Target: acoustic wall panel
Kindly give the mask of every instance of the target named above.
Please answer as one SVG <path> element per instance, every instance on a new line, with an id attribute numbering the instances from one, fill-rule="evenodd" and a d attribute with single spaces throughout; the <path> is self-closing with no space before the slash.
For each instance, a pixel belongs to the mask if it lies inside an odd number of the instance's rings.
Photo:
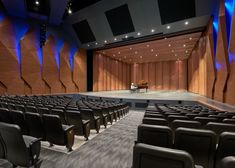
<path id="1" fill-rule="evenodd" d="M 38 33 L 40 33 L 34 29 L 29 29 L 22 40 L 21 41 L 21 66 L 22 78 L 23 78 L 26 83 L 27 81 L 29 92 L 32 94 L 41 94 L 45 93 L 45 83 L 42 79 L 41 68 L 42 55 L 40 53 L 40 47 L 39 40 L 37 34 Z"/>
<path id="2" fill-rule="evenodd" d="M 178 82 L 179 78 L 179 71 L 178 73 L 179 66 L 178 68 L 179 64 L 179 61 L 171 61 L 169 62 L 170 64 L 170 90 L 178 90 L 179 80 Z"/>
<path id="3" fill-rule="evenodd" d="M 43 48 L 43 58 L 42 75 L 45 82 L 46 82 L 50 89 L 50 93 L 63 93 L 63 89 L 64 90 L 59 78 L 59 65 L 57 65 L 56 59 L 58 59 L 59 58 L 55 58 L 58 56 L 56 52 L 56 43 L 55 39 L 52 35 L 48 35 L 50 36 L 48 37 L 44 47 Z"/>
<path id="4" fill-rule="evenodd" d="M 156 72 L 155 67 L 156 69 L 156 63 L 149 63 L 148 69 L 149 75 L 149 81 L 148 79 L 149 83 L 149 87 L 151 90 L 155 90 L 156 76 Z"/>
<path id="5" fill-rule="evenodd" d="M 169 76 L 170 72 L 170 62 L 168 61 L 164 62 L 163 63 L 163 90 L 170 90 L 170 74 Z"/>
<path id="6" fill-rule="evenodd" d="M 101 55 L 99 55 L 98 60 L 99 64 L 98 62 L 99 66 L 98 73 L 98 89 L 99 91 L 103 91 L 104 89 L 103 85 L 104 86 L 103 82 L 104 84 L 104 67 L 103 56 Z"/>
<path id="7" fill-rule="evenodd" d="M 64 45 L 62 49 L 61 48 L 60 57 L 60 80 L 63 85 L 64 85 L 66 93 L 72 93 L 76 91 L 76 89 L 75 85 L 73 81 L 72 71 L 70 63 L 70 47 L 68 43 L 64 43 Z"/>
<path id="8" fill-rule="evenodd" d="M 93 55 L 93 91 L 98 91 L 98 73 L 99 67 L 98 62 L 99 64 L 98 59 L 98 54 L 96 53 L 97 54 Z"/>
<path id="9" fill-rule="evenodd" d="M 21 79 L 20 65 L 20 61 L 18 57 L 17 57 L 19 53 L 17 46 L 16 35 L 13 26 L 13 24 L 10 19 L 5 17 L 0 23 L 0 54 L 0 81 L 6 88 L 8 94 L 24 94 L 24 83 Z"/>
<path id="10" fill-rule="evenodd" d="M 224 94 L 228 77 L 229 73 L 228 53 L 227 50 L 228 46 L 227 42 L 226 25 L 226 21 L 225 14 L 222 12 L 219 17 L 218 38 L 217 40 L 216 53 L 216 68 L 217 72 L 215 86 L 214 99 L 221 102 L 224 102 Z M 223 11 L 222 6 L 224 5 L 221 5 L 221 7 L 220 11 Z"/>
<path id="11" fill-rule="evenodd" d="M 178 80 L 179 84 L 178 85 L 178 89 L 181 90 L 185 90 L 185 92 L 188 88 L 187 87 L 187 60 L 181 60 L 183 61 L 179 61 L 178 64 L 178 76 L 179 74 Z"/>
<path id="12" fill-rule="evenodd" d="M 155 86 L 156 84 L 155 88 L 158 90 L 164 89 L 163 88 L 163 62 L 156 62 L 156 80 L 155 78 L 156 83 Z"/>

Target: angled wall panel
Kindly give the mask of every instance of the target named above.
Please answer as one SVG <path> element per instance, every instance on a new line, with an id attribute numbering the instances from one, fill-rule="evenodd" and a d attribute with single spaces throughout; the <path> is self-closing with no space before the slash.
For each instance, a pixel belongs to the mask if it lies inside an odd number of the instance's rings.
<path id="1" fill-rule="evenodd" d="M 42 74 L 43 78 L 46 83 L 50 88 L 50 93 L 63 93 L 63 87 L 61 81 L 60 83 L 59 74 L 59 65 L 57 65 L 56 60 L 57 53 L 56 52 L 56 42 L 53 36 L 51 35 L 50 35 L 47 40 L 44 47 L 43 48 L 43 67 Z"/>
<path id="2" fill-rule="evenodd" d="M 19 61 L 21 61 L 17 59 L 17 53 L 19 53 L 17 46 L 16 37 L 16 35 L 14 31 L 13 24 L 10 20 L 10 19 L 5 17 L 0 23 L 0 54 L 0 81 L 5 87 L 6 85 L 7 93 L 10 94 L 24 94 L 24 83 L 21 78 Z"/>
<path id="3" fill-rule="evenodd" d="M 42 79 L 41 68 L 40 61 L 42 61 L 42 55 L 39 55 L 40 50 L 39 41 L 37 34 L 38 32 L 34 29 L 30 29 L 25 35 L 23 39 L 21 41 L 21 64 L 22 78 L 26 81 L 29 86 L 30 92 L 33 94 L 42 94 L 46 92 L 45 89 L 45 83 Z"/>

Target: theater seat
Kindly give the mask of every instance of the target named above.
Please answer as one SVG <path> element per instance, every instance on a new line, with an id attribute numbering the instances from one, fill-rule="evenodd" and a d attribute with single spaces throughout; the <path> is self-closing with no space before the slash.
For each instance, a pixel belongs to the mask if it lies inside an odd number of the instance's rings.
<path id="1" fill-rule="evenodd" d="M 172 129 L 174 129 L 174 130 L 180 127 L 191 128 L 195 128 L 200 129 L 201 125 L 201 123 L 197 121 L 185 120 L 174 120 L 172 123 Z"/>
<path id="2" fill-rule="evenodd" d="M 25 106 L 25 112 L 38 113 L 38 111 L 36 107 L 34 106 Z"/>
<path id="3" fill-rule="evenodd" d="M 134 146 L 132 168 L 194 168 L 194 164 L 192 156 L 188 153 L 184 151 L 173 149 L 172 149 L 161 147 L 154 146 L 140 143 L 139 143 Z"/>
<path id="4" fill-rule="evenodd" d="M 67 123 L 64 111 L 61 109 L 51 109 L 51 114 L 54 115 L 58 115 L 62 123 L 63 124 L 67 124 Z"/>
<path id="5" fill-rule="evenodd" d="M 169 126 L 169 124 L 167 120 L 163 118 L 154 118 L 144 117 L 142 122 L 143 124 L 158 125 Z"/>
<path id="6" fill-rule="evenodd" d="M 0 132 L 3 142 L 4 147 L 6 152 L 5 154 L 8 161 L 12 163 L 14 166 L 12 167 L 20 166 L 25 167 L 29 167 L 34 166 L 35 168 L 39 168 L 42 162 L 39 158 L 41 145 L 40 141 L 41 140 L 36 138 L 28 136 L 22 136 L 22 134 L 19 126 L 11 124 L 4 123 L 0 123 Z"/>
<path id="7" fill-rule="evenodd" d="M 143 143 L 157 146 L 166 147 L 172 147 L 173 141 L 173 133 L 171 129 L 169 127 L 165 126 L 150 125 L 144 124 L 142 124 L 138 126 L 138 133 L 137 142 L 139 143 Z"/>
<path id="8" fill-rule="evenodd" d="M 235 133 L 229 132 L 224 132 L 220 135 L 219 140 L 219 142 L 218 147 L 216 152 L 216 156 L 215 160 L 216 162 L 216 166 L 214 167 L 219 168 L 220 168 L 219 163 L 224 157 L 233 156 L 235 157 Z"/>
<path id="9" fill-rule="evenodd" d="M 166 118 L 161 114 L 151 114 L 145 113 L 144 117 L 153 118 Z"/>
<path id="10" fill-rule="evenodd" d="M 176 115 L 169 115 L 167 118 L 169 122 L 171 122 L 175 120 L 188 120 L 190 119 L 186 116 Z"/>
<path id="11" fill-rule="evenodd" d="M 5 108 L 0 108 L 0 122 L 11 123 L 12 123 L 11 116 L 10 118 L 9 110 Z"/>
<path id="12" fill-rule="evenodd" d="M 93 109 L 83 109 L 85 108 L 81 109 L 80 110 L 82 117 L 83 120 L 90 120 L 90 123 L 91 129 L 95 129 L 97 132 L 98 133 L 99 133 L 100 127 L 100 118 L 99 116 L 95 116 L 92 110 Z"/>
<path id="13" fill-rule="evenodd" d="M 12 124 L 14 124 L 18 125 L 21 129 L 22 134 L 24 135 L 28 135 L 28 128 L 25 118 L 24 113 L 20 111 L 15 110 L 11 110 L 10 112 L 9 110 L 9 115 L 10 115 L 12 122 Z"/>
<path id="14" fill-rule="evenodd" d="M 43 114 L 42 117 L 43 121 L 44 129 L 46 132 L 46 139 L 51 145 L 53 144 L 65 146 L 68 150 L 68 152 L 72 151 L 72 147 L 74 143 L 74 130 L 73 132 L 74 126 L 72 125 L 70 126 L 66 125 L 62 125 L 62 123 L 59 117 L 60 116 L 54 115 Z"/>
<path id="15" fill-rule="evenodd" d="M 46 136 L 44 128 L 40 114 L 34 113 L 32 113 L 26 112 L 25 115 L 26 122 L 28 126 L 29 131 L 29 135 L 37 138 L 41 138 L 42 140 L 46 140 Z"/>
<path id="16" fill-rule="evenodd" d="M 225 119 L 224 118 L 223 123 L 235 124 L 235 119 Z"/>
<path id="17" fill-rule="evenodd" d="M 235 156 L 230 156 L 223 158 L 220 162 L 217 168 L 235 168 Z"/>
<path id="18" fill-rule="evenodd" d="M 68 110 L 66 111 L 68 123 L 69 125 L 73 125 L 75 126 L 74 128 L 74 132 L 76 135 L 80 135 L 85 137 L 87 141 L 90 134 L 90 120 L 82 120 L 82 119 L 81 115 L 79 111 L 74 111 Z"/>
<path id="19" fill-rule="evenodd" d="M 42 107 L 38 107 L 37 109 L 40 115 L 46 114 L 50 114 L 50 110 L 48 108 Z"/>
<path id="20" fill-rule="evenodd" d="M 205 168 L 214 168 L 214 159 L 216 147 L 216 135 L 213 131 L 207 130 L 197 129 L 181 128 L 177 128 L 175 132 L 175 142 L 174 144 L 176 149 L 184 150 L 191 154 L 193 157 L 196 165 L 199 165 L 204 167 Z"/>
<path id="21" fill-rule="evenodd" d="M 216 118 L 212 118 L 211 116 L 211 118 L 207 117 L 195 117 L 194 119 L 195 121 L 199 121 L 202 125 L 203 126 L 204 126 L 209 122 L 217 122 L 217 119 Z"/>

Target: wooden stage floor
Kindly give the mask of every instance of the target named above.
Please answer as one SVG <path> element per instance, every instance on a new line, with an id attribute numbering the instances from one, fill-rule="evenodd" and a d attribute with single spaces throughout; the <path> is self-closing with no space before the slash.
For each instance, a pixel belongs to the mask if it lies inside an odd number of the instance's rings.
<path id="1" fill-rule="evenodd" d="M 132 93 L 131 94 L 129 90 L 122 90 L 118 91 L 112 91 L 92 92 L 84 92 L 79 94 L 86 96 L 109 98 L 127 99 L 144 100 L 142 99 L 152 100 L 172 100 L 191 101 L 196 101 L 204 104 L 221 110 L 230 111 L 235 111 L 235 106 L 233 106 L 223 103 L 210 99 L 200 95 L 189 92 L 183 91 L 167 91 L 163 90 L 159 91 L 151 91 L 145 92 L 144 90 L 139 93 Z"/>

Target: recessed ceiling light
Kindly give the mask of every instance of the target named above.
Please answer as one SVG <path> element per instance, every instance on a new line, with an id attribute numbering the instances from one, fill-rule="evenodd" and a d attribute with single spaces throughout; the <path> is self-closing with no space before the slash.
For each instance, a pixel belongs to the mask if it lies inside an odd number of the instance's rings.
<path id="1" fill-rule="evenodd" d="M 171 47 L 171 44 L 169 44 L 168 47 Z"/>
<path id="2" fill-rule="evenodd" d="M 185 21 L 184 24 L 187 25 L 190 23 L 187 21 Z"/>
<path id="3" fill-rule="evenodd" d="M 142 59 L 142 56 L 139 57 Z"/>
<path id="4" fill-rule="evenodd" d="M 137 36 L 140 36 L 142 34 L 139 32 L 138 31 Z"/>
<path id="5" fill-rule="evenodd" d="M 174 50 L 171 51 L 174 52 Z"/>
<path id="6" fill-rule="evenodd" d="M 87 44 L 88 47 L 91 47 L 89 46 L 91 45 Z"/>
<path id="7" fill-rule="evenodd" d="M 149 47 L 149 45 L 146 46 Z"/>
<path id="8" fill-rule="evenodd" d="M 168 37 L 163 38 L 166 40 L 167 38 Z"/>
<path id="9" fill-rule="evenodd" d="M 107 40 L 105 40 L 104 43 L 107 43 Z"/>
<path id="10" fill-rule="evenodd" d="M 125 38 L 128 38 L 128 35 L 126 35 Z"/>
<path id="11" fill-rule="evenodd" d="M 70 14 L 72 14 L 72 11 L 69 7 L 68 12 Z"/>
<path id="12" fill-rule="evenodd" d="M 137 50 L 136 52 L 135 50 L 135 54 L 138 54 Z"/>
<path id="13" fill-rule="evenodd" d="M 117 41 L 117 38 L 114 38 L 114 41 Z"/>
<path id="14" fill-rule="evenodd" d="M 35 5 L 39 6 L 40 4 L 41 3 L 37 0 L 35 1 Z"/>
<path id="15" fill-rule="evenodd" d="M 183 47 L 186 47 L 186 44 L 184 44 Z"/>
<path id="16" fill-rule="evenodd" d="M 118 54 L 122 53 L 120 52 L 119 50 Z"/>
<path id="17" fill-rule="evenodd" d="M 177 54 L 174 55 L 177 56 Z"/>
<path id="18" fill-rule="evenodd" d="M 113 58 L 114 57 L 117 55 L 113 54 Z"/>
<path id="19" fill-rule="evenodd" d="M 154 33 L 155 31 L 155 29 L 151 29 L 151 32 Z"/>
<path id="20" fill-rule="evenodd" d="M 188 50 L 184 51 L 187 53 L 188 53 Z"/>
<path id="21" fill-rule="evenodd" d="M 98 45 L 97 41 L 95 44 L 96 45 Z"/>
<path id="22" fill-rule="evenodd" d="M 152 52 L 155 50 L 151 49 L 151 53 Z"/>
<path id="23" fill-rule="evenodd" d="M 189 40 L 192 40 L 192 37 L 190 37 Z"/>
<path id="24" fill-rule="evenodd" d="M 165 28 L 170 29 L 172 27 L 169 25 Z"/>
<path id="25" fill-rule="evenodd" d="M 104 50 L 102 53 L 105 54 Z"/>
<path id="26" fill-rule="evenodd" d="M 129 49 L 132 50 L 132 48 Z"/>
<path id="27" fill-rule="evenodd" d="M 158 55 L 159 54 L 154 55 L 157 57 Z"/>

